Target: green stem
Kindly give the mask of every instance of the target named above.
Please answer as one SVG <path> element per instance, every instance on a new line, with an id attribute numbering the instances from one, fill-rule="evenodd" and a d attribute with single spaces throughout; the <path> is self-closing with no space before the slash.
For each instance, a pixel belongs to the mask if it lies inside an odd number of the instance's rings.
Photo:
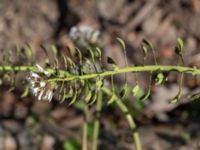
<path id="1" fill-rule="evenodd" d="M 99 118 L 100 120 L 100 116 L 102 105 L 102 94 L 101 90 L 98 94 L 98 96 L 96 104 L 96 111 L 94 124 L 93 139 L 92 150 L 97 150 L 98 148 L 98 139 L 100 126 L 100 122 Z"/>
<path id="2" fill-rule="evenodd" d="M 132 132 L 133 140 L 134 138 L 135 146 L 136 150 L 142 150 L 141 141 L 139 135 L 139 134 L 136 129 L 136 125 L 131 115 L 131 114 L 126 106 L 121 100 L 121 99 L 116 96 L 118 95 L 115 95 L 115 100 L 116 104 L 118 107 L 123 113 L 124 114 L 125 114 L 126 119 Z M 109 95 L 112 95 L 112 91 L 105 87 L 104 88 L 103 86 L 102 91 Z"/>
<path id="3" fill-rule="evenodd" d="M 95 73 L 91 73 L 83 75 L 70 75 L 66 77 L 62 78 L 58 77 L 49 79 L 48 81 L 62 81 L 79 80 L 83 80 L 90 79 L 94 78 L 101 77 L 109 76 L 123 73 L 134 72 L 150 72 L 157 71 L 164 72 L 175 71 L 177 72 L 190 74 L 195 75 L 200 75 L 200 69 L 188 67 L 180 66 L 174 66 L 156 65 L 149 65 L 145 66 L 136 66 L 121 68 L 119 68 L 115 70 L 106 71 L 102 72 Z"/>
<path id="4" fill-rule="evenodd" d="M 88 150 L 87 147 L 88 147 L 87 144 L 88 140 L 87 135 L 88 121 L 88 107 L 86 103 L 84 105 L 84 111 L 83 109 L 84 113 L 84 118 L 83 127 L 82 134 L 83 132 L 82 139 L 82 150 Z"/>
<path id="5" fill-rule="evenodd" d="M 145 66 L 134 66 L 122 68 L 119 68 L 115 70 L 111 70 L 102 72 L 85 74 L 86 75 L 74 75 L 70 74 L 66 71 L 61 70 L 60 73 L 62 75 L 67 75 L 63 78 L 64 77 L 58 77 L 49 79 L 48 81 L 67 81 L 79 79 L 80 80 L 84 80 L 93 78 L 102 77 L 119 74 L 123 73 L 134 72 L 147 72 L 155 71 L 166 72 L 173 71 L 195 75 L 200 75 L 200 69 L 198 69 L 194 67 L 175 66 L 167 65 L 147 65 Z M 23 72 L 32 71 L 37 71 L 37 68 L 33 66 L 0 66 L 0 71 L 8 72 L 11 71 L 19 71 Z M 47 68 L 49 69 L 45 69 L 51 73 L 55 72 L 55 70 L 53 69 Z"/>

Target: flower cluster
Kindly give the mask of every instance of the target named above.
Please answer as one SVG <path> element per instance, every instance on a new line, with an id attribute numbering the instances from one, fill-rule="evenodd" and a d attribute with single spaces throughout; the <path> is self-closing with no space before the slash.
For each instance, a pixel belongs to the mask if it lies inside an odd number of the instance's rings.
<path id="1" fill-rule="evenodd" d="M 96 44 L 99 39 L 100 33 L 100 31 L 99 30 L 95 30 L 95 29 L 89 26 L 82 26 L 84 25 L 77 27 L 75 26 L 70 29 L 69 35 L 72 40 L 78 45 L 76 46 L 83 47 L 87 47 L 87 46 L 89 43 L 94 44 Z"/>
<path id="2" fill-rule="evenodd" d="M 29 83 L 30 85 L 30 89 L 33 95 L 35 95 L 38 99 L 39 100 L 46 100 L 50 102 L 52 100 L 54 93 L 55 86 L 54 86 L 50 83 L 46 82 L 46 80 L 44 80 L 51 76 L 50 75 L 49 72 L 45 71 L 41 66 L 37 64 L 36 66 L 39 72 L 39 73 L 34 72 L 30 72 L 30 74 L 28 78 Z"/>

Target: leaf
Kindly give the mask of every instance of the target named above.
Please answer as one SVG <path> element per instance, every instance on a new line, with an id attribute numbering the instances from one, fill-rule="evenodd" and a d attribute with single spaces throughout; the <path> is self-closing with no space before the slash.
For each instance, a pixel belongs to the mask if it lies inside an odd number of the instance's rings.
<path id="1" fill-rule="evenodd" d="M 77 150 L 81 149 L 81 147 L 77 140 L 73 139 L 68 140 L 64 141 L 63 148 L 65 150 Z"/>
<path id="2" fill-rule="evenodd" d="M 107 62 L 108 64 L 112 64 L 112 66 L 114 70 L 118 70 L 119 68 L 116 64 L 114 60 L 110 57 L 107 57 Z"/>
<path id="3" fill-rule="evenodd" d="M 46 48 L 42 43 L 40 46 L 45 54 L 47 57 L 48 55 L 48 53 Z"/>
<path id="4" fill-rule="evenodd" d="M 69 57 L 67 57 L 67 61 L 69 62 L 70 67 L 74 67 L 74 64 L 71 58 Z"/>
<path id="5" fill-rule="evenodd" d="M 64 54 L 62 52 L 62 58 L 64 62 L 65 67 L 67 68 L 67 60 Z"/>
<path id="6" fill-rule="evenodd" d="M 108 105 L 112 104 L 115 100 L 115 97 L 116 99 L 114 92 L 108 101 L 107 105 L 108 103 Z"/>
<path id="7" fill-rule="evenodd" d="M 27 43 L 26 53 L 29 59 L 33 57 L 33 48 L 31 44 L 29 43 Z"/>
<path id="8" fill-rule="evenodd" d="M 63 96 L 60 103 L 64 102 L 64 100 L 65 100 L 72 97 L 74 93 L 72 86 L 68 87 L 70 88 L 67 94 L 67 90 L 65 89 L 64 88 L 62 95 L 63 93 Z"/>
<path id="9" fill-rule="evenodd" d="M 77 96 L 77 92 L 76 89 L 73 97 L 69 104 L 69 106 L 73 104 L 74 104 L 75 100 L 76 102 Z"/>
<path id="10" fill-rule="evenodd" d="M 54 55 L 56 58 L 58 55 L 58 50 L 56 46 L 54 45 L 52 45 L 51 48 Z"/>
<path id="11" fill-rule="evenodd" d="M 142 49 L 144 54 L 144 57 L 146 57 L 148 50 L 144 45 L 142 45 Z"/>
<path id="12" fill-rule="evenodd" d="M 30 85 L 26 84 L 24 91 L 21 95 L 20 97 L 23 98 L 27 96 L 28 96 L 29 92 L 29 86 Z"/>
<path id="13" fill-rule="evenodd" d="M 78 53 L 78 57 L 80 62 L 79 62 L 81 66 L 82 64 L 82 55 L 81 51 L 77 48 L 76 49 Z"/>
<path id="14" fill-rule="evenodd" d="M 169 102 L 172 104 L 176 103 L 180 100 L 181 96 L 181 91 L 179 91 L 177 95 Z"/>
<path id="15" fill-rule="evenodd" d="M 143 43 L 145 43 L 149 48 L 154 49 L 153 45 L 149 40 L 145 39 L 143 39 Z"/>
<path id="16" fill-rule="evenodd" d="M 93 95 L 92 94 L 91 102 L 88 104 L 91 105 L 96 101 L 98 92 L 100 90 L 96 90 L 98 89 L 96 88 Z"/>
<path id="17" fill-rule="evenodd" d="M 116 65 L 115 61 L 110 57 L 107 57 L 107 63 L 114 65 Z"/>
<path id="18" fill-rule="evenodd" d="M 193 101 L 196 100 L 200 100 L 200 93 L 196 93 L 194 94 L 190 96 L 189 95 L 189 100 Z"/>
<path id="19" fill-rule="evenodd" d="M 78 109 L 83 111 L 85 106 L 86 105 L 84 101 L 76 101 L 73 106 Z"/>
<path id="20" fill-rule="evenodd" d="M 180 38 L 177 39 L 178 47 L 175 47 L 175 53 L 178 55 L 182 56 L 183 52 L 184 45 L 182 39 Z"/>
<path id="21" fill-rule="evenodd" d="M 156 85 L 160 85 L 164 83 L 165 81 L 165 77 L 163 73 L 158 73 L 156 79 L 155 78 L 156 84 Z"/>
<path id="22" fill-rule="evenodd" d="M 119 98 L 123 98 L 122 99 L 126 97 L 128 93 L 128 84 L 126 82 L 122 90 L 119 95 L 121 97 Z"/>
<path id="23" fill-rule="evenodd" d="M 177 39 L 178 45 L 178 46 L 181 52 L 183 51 L 184 45 L 183 40 L 180 38 Z"/>
<path id="24" fill-rule="evenodd" d="M 133 89 L 132 91 L 133 95 L 133 96 L 137 97 L 139 95 L 140 89 L 139 85 L 137 84 L 136 84 Z"/>
<path id="25" fill-rule="evenodd" d="M 18 45 L 16 47 L 17 54 L 18 56 L 21 52 L 21 50 Z"/>
<path id="26" fill-rule="evenodd" d="M 96 87 L 98 91 L 99 90 L 103 87 L 103 83 L 104 84 L 102 80 L 98 80 L 96 83 Z"/>
<path id="27" fill-rule="evenodd" d="M 13 92 L 11 91 L 15 90 L 15 86 L 11 86 L 8 90 L 7 92 Z"/>
<path id="28" fill-rule="evenodd" d="M 139 99 L 142 101 L 144 101 L 148 99 L 151 93 L 151 89 L 150 86 L 146 94 Z"/>
<path id="29" fill-rule="evenodd" d="M 86 97 L 85 95 L 85 100 L 87 103 L 91 100 L 92 96 L 92 92 L 89 87 L 89 85 L 86 86 L 86 92 L 85 90 L 86 95 L 85 93 Z"/>
<path id="30" fill-rule="evenodd" d="M 0 87 L 3 83 L 3 80 L 1 78 L 0 81 Z"/>
<path id="31" fill-rule="evenodd" d="M 123 49 L 124 51 L 126 48 L 126 47 L 125 43 L 122 39 L 118 37 L 119 38 L 116 38 L 119 43 Z"/>
<path id="32" fill-rule="evenodd" d="M 93 64 L 95 61 L 95 59 L 93 50 L 90 48 L 88 48 L 89 53 L 90 53 Z"/>
<path id="33" fill-rule="evenodd" d="M 100 60 L 102 56 L 102 52 L 100 48 L 98 47 L 96 47 L 97 55 L 98 53 L 98 58 L 100 58 Z"/>
<path id="34" fill-rule="evenodd" d="M 63 93 L 60 93 L 59 97 L 60 103 L 63 103 L 65 101 L 66 97 L 66 89 L 65 89 L 61 92 Z"/>

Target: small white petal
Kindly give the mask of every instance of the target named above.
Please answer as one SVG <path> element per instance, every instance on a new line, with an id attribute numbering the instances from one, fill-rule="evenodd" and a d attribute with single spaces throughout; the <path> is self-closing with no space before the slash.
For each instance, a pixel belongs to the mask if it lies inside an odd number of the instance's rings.
<path id="1" fill-rule="evenodd" d="M 38 100 L 41 100 L 44 92 L 44 90 L 43 90 L 39 93 Z"/>
<path id="2" fill-rule="evenodd" d="M 38 64 L 36 64 L 36 66 L 39 72 L 44 72 L 44 69 Z"/>
<path id="3" fill-rule="evenodd" d="M 44 81 L 40 81 L 40 87 L 45 87 L 46 86 L 46 82 Z"/>
<path id="4" fill-rule="evenodd" d="M 40 90 L 39 88 L 33 88 L 32 91 L 34 95 L 38 95 L 38 94 Z"/>
<path id="5" fill-rule="evenodd" d="M 48 96 L 48 98 L 46 98 L 50 101 L 49 102 L 51 101 L 53 96 L 53 92 L 51 91 L 49 91 Z"/>
<path id="6" fill-rule="evenodd" d="M 37 73 L 32 72 L 31 71 L 30 76 L 34 78 L 39 78 L 40 77 Z"/>
<path id="7" fill-rule="evenodd" d="M 49 72 L 44 70 L 39 64 L 36 64 L 36 66 L 39 72 L 44 73 L 48 78 L 50 75 L 50 73 Z"/>

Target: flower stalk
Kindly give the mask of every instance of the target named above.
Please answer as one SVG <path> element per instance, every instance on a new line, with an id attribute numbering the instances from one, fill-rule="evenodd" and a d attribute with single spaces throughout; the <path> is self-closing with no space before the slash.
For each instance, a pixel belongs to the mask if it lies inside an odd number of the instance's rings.
<path id="1" fill-rule="evenodd" d="M 117 106 L 122 112 L 124 114 L 127 121 L 131 130 L 132 136 L 134 140 L 135 144 L 135 149 L 138 150 L 142 150 L 142 147 L 140 137 L 138 132 L 137 131 L 136 125 L 132 116 L 130 112 L 127 107 L 117 95 L 115 95 L 115 101 Z M 104 88 L 103 86 L 102 91 L 105 93 L 109 95 L 112 95 L 113 94 L 112 91 L 105 87 Z"/>
<path id="2" fill-rule="evenodd" d="M 49 79 L 47 80 L 50 81 L 65 81 L 78 80 L 76 79 L 83 80 L 90 79 L 99 77 L 103 77 L 120 74 L 122 73 L 135 72 L 149 72 L 153 71 L 168 72 L 173 71 L 186 74 L 199 75 L 200 75 L 200 69 L 194 67 L 176 66 L 168 65 L 148 65 L 144 66 L 134 66 L 122 68 L 118 68 L 115 70 L 110 70 L 102 72 L 85 74 L 83 75 L 77 75 L 69 74 L 68 72 L 60 70 L 60 74 L 64 76 L 66 75 L 66 77 L 57 77 Z M 33 72 L 37 71 L 37 68 L 34 66 L 0 66 L 0 71 L 8 72 L 13 71 L 18 71 L 22 72 L 33 71 Z M 53 69 L 48 68 L 44 70 L 48 71 L 49 73 L 53 73 L 56 71 Z"/>

